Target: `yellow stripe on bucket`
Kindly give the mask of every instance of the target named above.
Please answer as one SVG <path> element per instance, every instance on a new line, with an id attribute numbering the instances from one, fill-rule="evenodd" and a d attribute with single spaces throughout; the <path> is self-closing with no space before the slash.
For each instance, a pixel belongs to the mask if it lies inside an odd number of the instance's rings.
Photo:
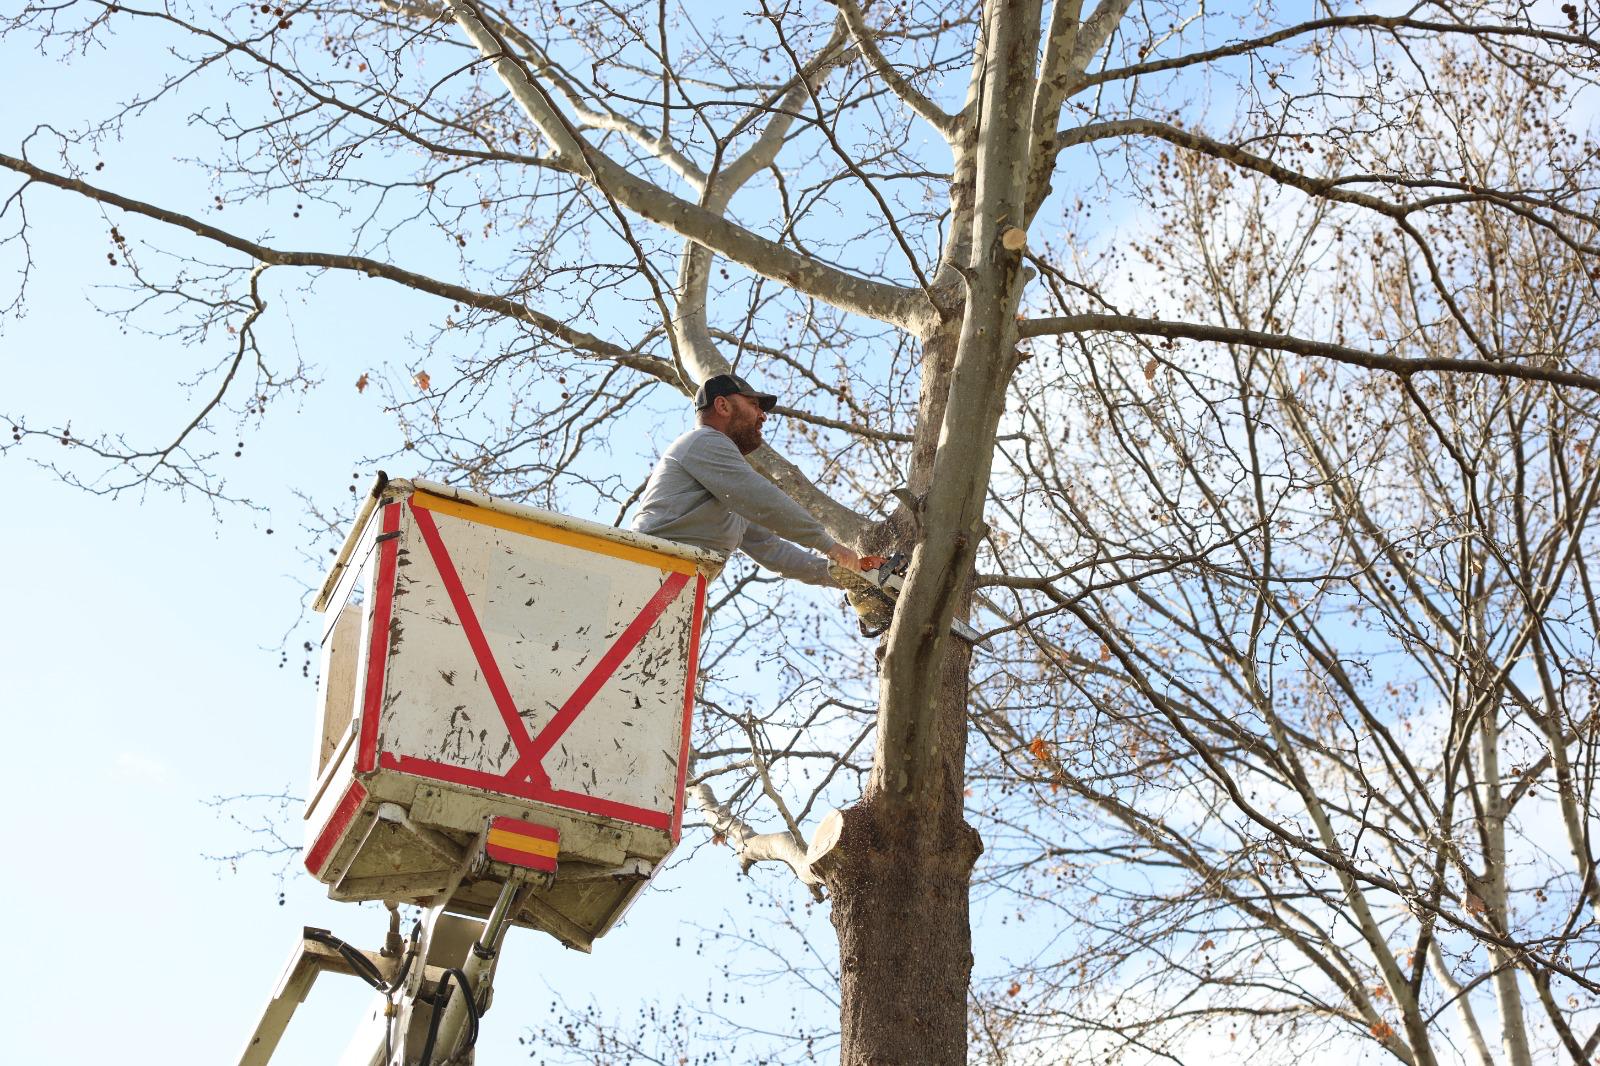
<path id="1" fill-rule="evenodd" d="M 489 832 L 486 843 L 542 857 L 557 858 L 559 851 L 559 842 L 501 829 L 494 829 Z"/>
<path id="2" fill-rule="evenodd" d="M 599 554 L 647 564 L 662 570 L 693 575 L 699 571 L 694 562 L 641 547 L 620 543 L 595 535 L 548 525 L 526 517 L 499 512 L 418 490 L 411 495 L 412 504 L 431 511 Z"/>

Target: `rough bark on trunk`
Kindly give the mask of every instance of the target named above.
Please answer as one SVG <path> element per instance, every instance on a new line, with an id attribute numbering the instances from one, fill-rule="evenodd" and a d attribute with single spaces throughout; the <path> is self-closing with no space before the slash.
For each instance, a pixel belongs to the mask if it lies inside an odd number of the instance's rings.
<path id="1" fill-rule="evenodd" d="M 828 880 L 832 893 L 832 920 L 839 936 L 842 1022 L 840 1061 L 843 1066 L 947 1066 L 966 1062 L 966 1007 L 972 959 L 968 909 L 970 874 L 980 849 L 977 835 L 956 810 L 909 811 L 879 795 L 848 810 L 840 843 L 837 869 Z"/>
<path id="2" fill-rule="evenodd" d="M 840 947 L 842 1066 L 957 1066 L 966 1062 L 968 986 L 973 962 L 968 905 L 971 872 L 982 849 L 979 835 L 964 819 L 963 772 L 965 755 L 968 652 L 958 645 L 945 659 L 936 714 L 938 765 L 914 797 L 877 786 L 844 814 L 837 841 L 818 865 L 831 894 L 831 915 Z"/>

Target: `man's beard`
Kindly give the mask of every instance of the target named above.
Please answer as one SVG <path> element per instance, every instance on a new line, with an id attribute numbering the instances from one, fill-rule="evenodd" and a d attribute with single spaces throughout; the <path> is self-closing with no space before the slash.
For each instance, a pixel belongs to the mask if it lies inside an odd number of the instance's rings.
<path id="1" fill-rule="evenodd" d="M 726 433 L 743 455 L 750 454 L 759 448 L 762 442 L 760 424 L 753 420 L 748 423 L 737 427 L 731 426 L 726 429 Z"/>

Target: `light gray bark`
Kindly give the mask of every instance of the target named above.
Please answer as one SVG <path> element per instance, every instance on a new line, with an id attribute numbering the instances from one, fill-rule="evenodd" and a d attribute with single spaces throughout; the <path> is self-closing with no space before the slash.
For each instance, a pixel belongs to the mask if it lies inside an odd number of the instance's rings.
<path id="1" fill-rule="evenodd" d="M 971 251 L 964 270 L 967 298 L 933 459 L 931 484 L 919 517 L 925 536 L 916 549 L 888 638 L 883 664 L 875 787 L 909 799 L 922 787 L 935 758 L 935 735 L 931 721 L 949 621 L 966 596 L 966 585 L 983 525 L 983 513 L 998 422 L 1004 406 L 1006 384 L 1015 368 L 1016 315 L 1024 280 L 1021 250 L 1006 250 L 1000 241 L 1003 231 L 1022 223 L 1030 154 L 1029 137 L 1040 14 L 1037 2 L 986 7 L 976 128 L 978 132 Z"/>
<path id="2" fill-rule="evenodd" d="M 688 202 L 635 175 L 592 146 L 583 143 L 527 68 L 502 46 L 470 0 L 455 0 L 450 9 L 465 35 L 483 55 L 508 91 L 572 172 L 597 186 L 624 208 L 679 235 L 706 246 L 757 273 L 840 308 L 916 331 L 932 314 L 919 291 L 856 277 L 767 239 L 696 204 Z"/>

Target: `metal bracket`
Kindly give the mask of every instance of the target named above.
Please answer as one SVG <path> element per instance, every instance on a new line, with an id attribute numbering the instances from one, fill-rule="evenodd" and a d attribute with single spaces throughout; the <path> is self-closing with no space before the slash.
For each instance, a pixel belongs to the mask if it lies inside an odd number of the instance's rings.
<path id="1" fill-rule="evenodd" d="M 356 975 L 351 963 L 334 948 L 309 935 L 326 931 L 307 926 L 295 947 L 239 1059 L 239 1066 L 265 1066 L 271 1059 L 291 1019 L 300 1004 L 304 1002 L 317 978 L 323 972 Z M 437 966 L 424 966 L 413 962 L 419 990 L 436 987 L 444 975 L 444 969 Z M 401 960 L 362 950 L 363 955 L 390 980 Z"/>

